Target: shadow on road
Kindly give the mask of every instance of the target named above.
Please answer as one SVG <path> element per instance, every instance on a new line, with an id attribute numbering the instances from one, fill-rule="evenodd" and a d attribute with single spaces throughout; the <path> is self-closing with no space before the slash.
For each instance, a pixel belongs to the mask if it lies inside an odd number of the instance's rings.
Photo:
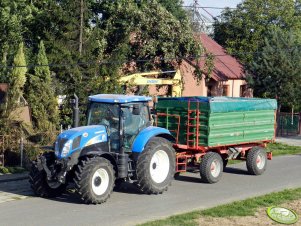
<path id="1" fill-rule="evenodd" d="M 74 188 L 75 187 L 71 185 L 67 191 L 67 192 L 62 195 L 62 196 L 50 199 L 53 201 L 57 201 L 66 203 L 79 204 L 84 204 L 80 197 L 76 192 Z M 119 184 L 119 186 L 114 188 L 113 192 L 120 193 L 135 194 L 139 195 L 143 194 L 135 185 L 128 183 L 124 183 L 126 182 Z"/>
<path id="2" fill-rule="evenodd" d="M 136 185 L 129 183 L 124 182 L 119 185 L 119 186 L 114 188 L 114 192 L 124 193 L 131 194 L 135 194 L 140 195 L 145 194 L 141 192 Z"/>
<path id="3" fill-rule="evenodd" d="M 180 181 L 194 183 L 202 183 L 200 176 L 199 178 L 191 176 L 185 175 L 176 175 L 175 178 L 175 180 Z"/>
<path id="4" fill-rule="evenodd" d="M 3 202 L 15 200 L 18 200 L 25 196 L 30 197 L 37 197 L 32 190 L 28 181 L 28 179 L 23 179 L 25 180 L 21 180 L 5 182 L 0 183 L 0 203 Z M 68 203 L 79 204 L 83 204 L 83 202 L 80 197 L 76 192 L 74 186 L 74 184 L 69 184 L 65 193 L 59 197 L 53 198 L 49 198 L 49 200 Z M 135 185 L 127 183 L 122 183 L 118 185 L 120 186 L 114 188 L 114 192 L 119 193 L 135 194 L 139 195 L 143 194 Z"/>
<path id="5" fill-rule="evenodd" d="M 250 175 L 247 170 L 241 169 L 231 167 L 227 167 L 224 169 L 224 173 L 236 174 L 243 175 Z"/>

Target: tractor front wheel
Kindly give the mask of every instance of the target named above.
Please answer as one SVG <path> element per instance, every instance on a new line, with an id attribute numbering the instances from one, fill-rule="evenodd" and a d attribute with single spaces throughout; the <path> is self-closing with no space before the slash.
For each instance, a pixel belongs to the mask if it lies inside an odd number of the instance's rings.
<path id="1" fill-rule="evenodd" d="M 60 182 L 56 181 L 49 181 L 47 178 L 46 172 L 43 170 L 39 170 L 36 161 L 33 161 L 29 175 L 29 182 L 34 192 L 37 196 L 48 198 L 53 198 L 61 195 L 66 189 L 66 184 L 61 184 Z M 55 163 L 52 162 L 52 161 L 54 153 L 47 153 L 43 155 L 46 157 L 47 165 L 50 166 Z"/>
<path id="2" fill-rule="evenodd" d="M 108 160 L 102 157 L 96 157 L 92 158 L 87 158 L 81 161 L 76 169 L 75 174 L 74 180 L 77 190 L 81 197 L 84 202 L 88 204 L 99 204 L 105 202 L 110 196 L 113 190 L 114 183 L 115 179 L 115 174 L 113 166 Z"/>
<path id="3" fill-rule="evenodd" d="M 167 190 L 172 180 L 175 173 L 175 151 L 171 145 L 165 138 L 155 137 L 150 139 L 145 148 L 138 158 L 136 171 L 137 171 L 138 186 L 141 191 L 148 194 L 158 194 L 162 193 Z"/>

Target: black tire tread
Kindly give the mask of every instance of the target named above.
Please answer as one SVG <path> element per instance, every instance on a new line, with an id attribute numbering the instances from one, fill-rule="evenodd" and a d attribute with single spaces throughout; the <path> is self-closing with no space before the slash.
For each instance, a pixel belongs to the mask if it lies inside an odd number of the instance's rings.
<path id="1" fill-rule="evenodd" d="M 212 152 L 207 152 L 201 160 L 200 169 L 200 171 L 201 181 L 207 183 L 215 183 L 219 181 L 222 175 L 223 170 L 221 170 L 220 175 L 216 178 L 211 178 L 210 173 L 211 162 L 216 158 L 219 159 L 219 160 L 222 165 L 221 164 L 221 169 L 223 169 L 223 161 L 221 157 L 218 153 Z"/>
<path id="2" fill-rule="evenodd" d="M 261 151 L 266 157 L 266 152 L 264 148 L 258 146 L 254 146 L 256 147 L 250 148 L 252 149 L 248 151 L 247 157 L 246 164 L 248 171 L 251 175 L 259 175 L 263 174 L 266 169 L 267 163 L 267 156 L 265 160 L 265 165 L 263 169 L 258 169 L 256 163 L 257 156 Z"/>
<path id="3" fill-rule="evenodd" d="M 162 194 L 163 192 L 168 190 L 168 188 L 171 184 L 171 182 L 175 173 L 175 152 L 171 145 L 170 144 L 166 139 L 159 137 L 155 137 L 150 139 L 150 140 L 147 144 L 144 150 L 140 155 L 137 162 L 137 176 L 138 180 L 137 184 L 139 189 L 144 193 L 149 194 Z M 149 161 L 150 161 L 153 154 L 153 150 L 157 150 L 155 149 L 159 146 L 158 145 L 166 147 L 170 152 L 171 156 L 170 161 L 170 170 L 168 175 L 165 181 L 160 184 L 158 184 L 154 183 L 150 177 L 149 173 Z"/>
<path id="4" fill-rule="evenodd" d="M 38 170 L 37 163 L 36 161 L 33 161 L 29 175 L 29 182 L 31 187 L 35 194 L 35 195 L 46 198 L 52 198 L 60 196 L 66 189 L 66 184 L 63 184 L 59 186 L 60 187 L 54 189 L 50 187 L 46 181 L 46 173 L 44 170 L 40 171 Z"/>
<path id="5" fill-rule="evenodd" d="M 113 190 L 114 183 L 115 177 L 115 171 L 110 161 L 102 157 L 97 157 L 89 158 L 87 157 L 82 160 L 79 163 L 76 168 L 75 172 L 74 181 L 76 189 L 82 200 L 87 204 L 100 204 L 106 202 L 107 200 L 110 196 Z M 90 177 L 93 169 L 96 165 L 106 167 L 111 172 L 107 172 L 112 176 L 112 181 L 109 185 L 108 192 L 102 197 L 98 197 L 98 198 L 94 196 L 90 188 Z"/>

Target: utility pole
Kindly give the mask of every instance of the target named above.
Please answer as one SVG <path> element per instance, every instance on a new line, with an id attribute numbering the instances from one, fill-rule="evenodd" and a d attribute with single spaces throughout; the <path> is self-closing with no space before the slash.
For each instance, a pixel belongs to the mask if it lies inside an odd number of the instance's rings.
<path id="1" fill-rule="evenodd" d="M 80 29 L 79 33 L 80 31 L 79 36 L 79 53 L 80 57 L 82 53 L 83 39 L 83 23 L 84 17 L 83 19 L 84 15 L 84 4 L 83 0 L 80 0 Z"/>
<path id="2" fill-rule="evenodd" d="M 210 33 L 209 23 L 210 25 L 212 22 L 212 20 L 207 16 L 213 17 L 206 9 L 201 7 L 198 0 L 194 0 L 194 2 L 192 5 L 192 22 L 194 31 L 198 33 Z M 206 14 L 208 15 L 205 15 Z"/>

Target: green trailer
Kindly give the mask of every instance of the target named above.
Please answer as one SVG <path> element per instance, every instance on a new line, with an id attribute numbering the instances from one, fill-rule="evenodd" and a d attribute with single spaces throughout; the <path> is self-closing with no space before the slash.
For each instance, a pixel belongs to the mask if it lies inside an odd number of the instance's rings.
<path id="1" fill-rule="evenodd" d="M 250 173 L 256 175 L 262 174 L 266 170 L 267 159 L 271 159 L 273 153 L 266 153 L 265 148 L 266 144 L 274 140 L 275 135 L 277 102 L 273 99 L 245 98 L 215 97 L 185 97 L 159 98 L 156 104 L 156 125 L 160 127 L 166 128 L 175 136 L 174 148 L 177 150 L 176 169 L 178 173 L 183 172 L 192 167 L 199 167 L 202 180 L 209 183 L 215 183 L 221 178 L 222 172 L 226 165 L 229 159 L 245 160 Z"/>

